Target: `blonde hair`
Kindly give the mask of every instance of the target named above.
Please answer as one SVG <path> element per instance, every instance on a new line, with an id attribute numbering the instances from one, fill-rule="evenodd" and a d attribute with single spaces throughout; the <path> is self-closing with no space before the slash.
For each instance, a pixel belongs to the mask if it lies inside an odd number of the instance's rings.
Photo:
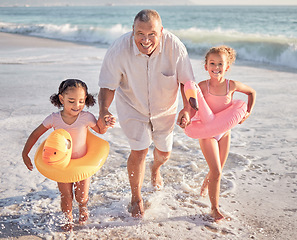
<path id="1" fill-rule="evenodd" d="M 207 64 L 207 62 L 209 55 L 214 53 L 217 54 L 222 54 L 222 53 L 226 54 L 228 63 L 230 65 L 235 62 L 236 56 L 236 52 L 233 48 L 223 45 L 216 47 L 209 48 L 211 49 L 206 53 L 205 58 L 205 64 Z"/>

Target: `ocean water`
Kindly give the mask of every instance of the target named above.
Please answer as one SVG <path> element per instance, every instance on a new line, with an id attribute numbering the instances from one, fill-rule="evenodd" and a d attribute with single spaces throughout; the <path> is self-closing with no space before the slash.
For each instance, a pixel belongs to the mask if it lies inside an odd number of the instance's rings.
<path id="1" fill-rule="evenodd" d="M 191 55 L 203 56 L 209 47 L 224 44 L 228 45 L 236 49 L 239 59 L 249 61 L 293 68 L 297 68 L 297 6 L 181 6 L 108 6 L 97 6 L 95 7 L 14 7 L 0 8 L 0 31 L 41 37 L 108 46 L 119 36 L 131 30 L 134 17 L 138 11 L 144 8 L 154 8 L 160 13 L 164 27 L 177 35 L 186 45 Z"/>

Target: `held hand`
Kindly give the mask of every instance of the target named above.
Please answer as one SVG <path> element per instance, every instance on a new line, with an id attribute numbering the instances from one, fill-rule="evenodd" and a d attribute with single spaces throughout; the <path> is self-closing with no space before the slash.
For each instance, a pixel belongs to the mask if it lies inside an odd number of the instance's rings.
<path id="1" fill-rule="evenodd" d="M 23 160 L 25 165 L 27 166 L 28 170 L 32 171 L 33 170 L 33 166 L 31 161 L 29 157 L 27 156 L 23 156 Z"/>
<path id="2" fill-rule="evenodd" d="M 182 109 L 179 114 L 178 117 L 177 122 L 177 126 L 178 124 L 181 128 L 185 129 L 184 128 L 190 124 L 190 115 L 188 111 L 184 109 Z"/>
<path id="3" fill-rule="evenodd" d="M 112 115 L 108 115 L 110 116 L 105 116 L 104 119 L 107 126 L 113 128 L 116 122 L 116 118 Z"/>
<path id="4" fill-rule="evenodd" d="M 102 130 L 107 130 L 107 128 L 112 127 L 114 127 L 116 120 L 116 119 L 112 114 L 107 111 L 106 113 L 102 114 L 100 114 L 97 122 L 98 127 Z"/>

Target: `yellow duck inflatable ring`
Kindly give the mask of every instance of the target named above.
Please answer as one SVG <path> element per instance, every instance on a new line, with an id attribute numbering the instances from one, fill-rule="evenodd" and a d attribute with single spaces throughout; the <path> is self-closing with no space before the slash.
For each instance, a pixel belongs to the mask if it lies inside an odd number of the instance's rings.
<path id="1" fill-rule="evenodd" d="M 72 147 L 72 139 L 69 133 L 63 129 L 55 129 L 48 137 L 38 148 L 35 154 L 35 163 L 36 167 L 41 174 L 50 179 L 58 182 L 67 183 L 77 182 L 86 179 L 96 173 L 102 166 L 105 162 L 109 153 L 109 143 L 93 134 L 88 129 L 87 138 L 87 152 L 85 156 L 77 159 L 71 159 Z"/>

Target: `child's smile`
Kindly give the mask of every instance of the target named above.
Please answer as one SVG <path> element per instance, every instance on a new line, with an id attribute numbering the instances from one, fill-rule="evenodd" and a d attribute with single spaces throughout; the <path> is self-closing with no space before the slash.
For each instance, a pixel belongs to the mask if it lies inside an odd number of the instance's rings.
<path id="1" fill-rule="evenodd" d="M 213 53 L 209 55 L 207 63 L 205 65 L 205 69 L 208 71 L 211 78 L 223 78 L 225 74 L 229 67 L 226 54 L 221 54 Z"/>

